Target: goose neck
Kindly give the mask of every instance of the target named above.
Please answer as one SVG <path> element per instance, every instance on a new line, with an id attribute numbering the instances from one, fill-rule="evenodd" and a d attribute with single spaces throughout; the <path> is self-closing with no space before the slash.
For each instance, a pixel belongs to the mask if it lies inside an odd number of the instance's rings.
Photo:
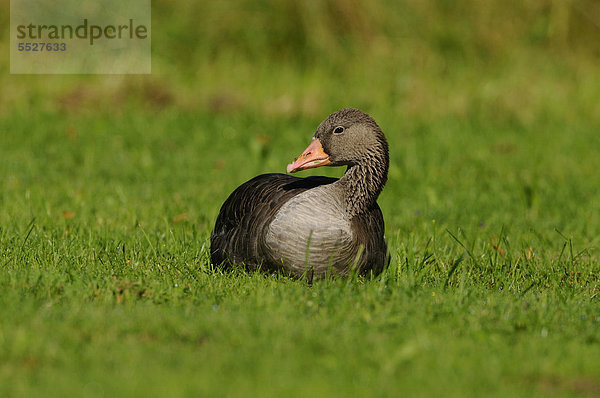
<path id="1" fill-rule="evenodd" d="M 374 163 L 367 163 L 349 166 L 344 175 L 337 183 L 343 188 L 345 198 L 346 210 L 349 216 L 352 217 L 366 211 L 369 207 L 375 203 L 387 179 L 387 166 L 380 168 Z"/>

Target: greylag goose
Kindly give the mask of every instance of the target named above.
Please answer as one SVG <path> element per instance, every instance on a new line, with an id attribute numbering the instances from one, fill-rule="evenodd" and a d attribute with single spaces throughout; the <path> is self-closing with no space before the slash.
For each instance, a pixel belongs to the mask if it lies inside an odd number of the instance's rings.
<path id="1" fill-rule="evenodd" d="M 382 213 L 376 201 L 386 181 L 389 165 L 388 144 L 382 131 L 373 118 L 357 109 L 347 108 L 333 113 L 319 125 L 309 146 L 295 161 L 287 166 L 288 173 L 324 166 L 348 166 L 345 174 L 339 179 L 324 177 L 299 178 L 285 174 L 266 174 L 260 175 L 239 186 L 222 205 L 211 238 L 211 263 L 226 268 L 239 266 L 251 270 L 259 269 L 266 272 L 279 271 L 296 276 L 308 275 L 322 277 L 329 274 L 347 275 L 353 270 L 359 274 L 379 274 L 389 263 L 384 235 L 384 221 Z"/>

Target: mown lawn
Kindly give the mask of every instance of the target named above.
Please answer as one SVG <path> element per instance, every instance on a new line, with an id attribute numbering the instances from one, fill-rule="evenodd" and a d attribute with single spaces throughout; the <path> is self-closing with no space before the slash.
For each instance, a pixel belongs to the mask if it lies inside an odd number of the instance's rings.
<path id="1" fill-rule="evenodd" d="M 450 3 L 436 0 L 397 3 L 330 1 L 295 7 L 291 3 L 265 0 L 225 7 L 220 3 L 153 1 L 153 74 L 149 76 L 8 76 L 8 59 L 0 60 L 0 379 L 0 397 L 63 396 L 256 396 L 591 397 L 600 396 L 600 92 L 596 27 L 580 10 L 594 3 L 582 0 L 566 7 L 570 29 L 561 30 L 562 2 L 535 1 L 507 6 L 503 1 Z M 390 268 L 374 280 L 355 278 L 308 282 L 271 275 L 220 272 L 209 265 L 209 236 L 221 204 L 235 187 L 261 172 L 279 172 L 305 148 L 320 120 L 344 105 L 362 108 L 376 119 L 389 139 L 391 162 L 388 182 L 380 198 L 392 260 Z M 301 174 L 339 176 L 344 170 L 323 168 Z M 8 54 L 8 35 L 0 32 L 0 47 Z"/>
<path id="2" fill-rule="evenodd" d="M 234 187 L 259 171 L 281 171 L 288 160 L 304 147 L 316 125 L 313 120 L 262 120 L 252 113 L 238 117 L 183 113 L 176 110 L 153 114 L 133 110 L 113 118 L 103 115 L 8 117 L 3 122 L 0 304 L 1 395 L 6 396 L 66 395 L 109 396 L 255 395 L 260 396 L 346 395 L 497 396 L 594 396 L 600 389 L 600 326 L 598 266 L 598 181 L 594 178 L 595 152 L 583 143 L 596 139 L 594 131 L 573 134 L 558 128 L 549 132 L 556 142 L 537 149 L 538 136 L 517 133 L 490 140 L 498 126 L 469 127 L 458 122 L 429 127 L 414 126 L 398 134 L 394 124 L 382 124 L 391 141 L 393 165 L 389 183 L 380 200 L 386 219 L 393 265 L 375 280 L 296 281 L 277 276 L 224 274 L 208 265 L 208 236 L 221 202 Z M 566 152 L 557 157 L 555 144 Z"/>

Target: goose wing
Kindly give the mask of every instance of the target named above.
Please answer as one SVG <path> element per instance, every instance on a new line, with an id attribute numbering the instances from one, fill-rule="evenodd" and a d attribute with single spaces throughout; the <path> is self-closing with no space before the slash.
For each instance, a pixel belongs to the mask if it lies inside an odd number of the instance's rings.
<path id="1" fill-rule="evenodd" d="M 384 236 L 385 228 L 383 215 L 377 203 L 373 203 L 366 211 L 354 217 L 350 223 L 355 235 L 356 243 L 358 247 L 362 246 L 363 253 L 360 264 L 360 273 L 365 275 L 371 272 L 375 275 L 379 274 L 389 265 L 390 257 L 387 251 L 387 244 Z"/>
<path id="2" fill-rule="evenodd" d="M 277 266 L 272 264 L 263 264 L 265 257 L 261 251 L 266 229 L 274 216 L 284 203 L 300 193 L 318 186 L 332 183 L 337 179 L 326 177 L 317 177 L 299 178 L 284 174 L 271 173 L 260 175 L 239 186 L 228 198 L 221 207 L 214 229 L 211 235 L 211 261 L 214 265 L 228 267 L 234 264 L 243 265 L 250 269 L 254 269 L 258 267 L 269 268 Z"/>

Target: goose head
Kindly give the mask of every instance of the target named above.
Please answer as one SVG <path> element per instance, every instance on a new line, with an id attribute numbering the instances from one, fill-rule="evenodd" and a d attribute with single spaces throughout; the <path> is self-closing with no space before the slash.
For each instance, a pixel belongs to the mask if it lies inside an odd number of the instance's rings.
<path id="1" fill-rule="evenodd" d="M 383 133 L 373 118 L 357 109 L 346 108 L 329 115 L 318 127 L 310 144 L 300 156 L 292 163 L 288 165 L 286 169 L 288 173 L 324 166 L 347 166 L 351 167 L 359 165 L 380 167 L 386 175 L 389 163 L 387 142 Z"/>

